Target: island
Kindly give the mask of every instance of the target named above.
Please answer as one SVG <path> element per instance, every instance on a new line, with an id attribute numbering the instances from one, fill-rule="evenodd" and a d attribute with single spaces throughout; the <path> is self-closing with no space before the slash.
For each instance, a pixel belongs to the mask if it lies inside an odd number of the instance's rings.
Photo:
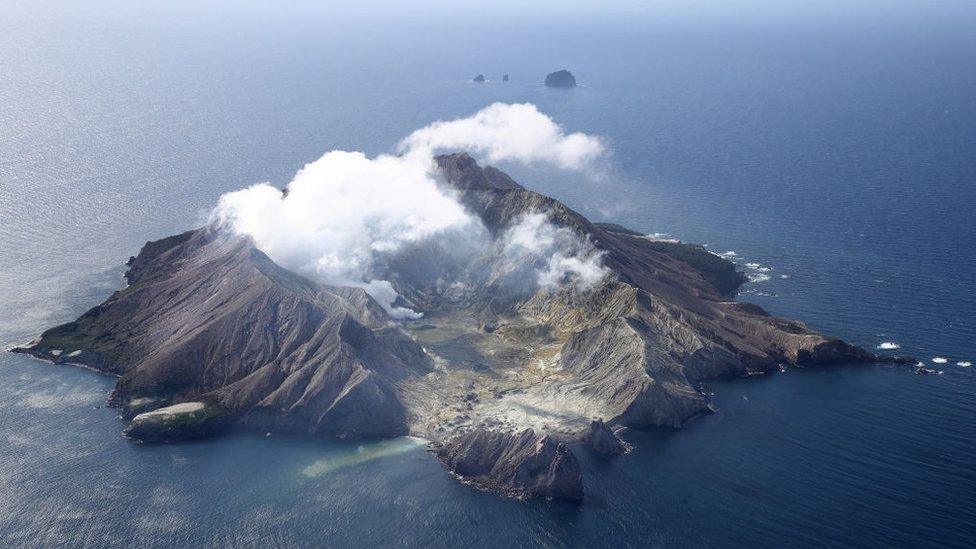
<path id="1" fill-rule="evenodd" d="M 576 87 L 577 83 L 575 77 L 570 71 L 564 69 L 550 73 L 546 77 L 544 83 L 546 87 L 569 88 Z"/>
<path id="2" fill-rule="evenodd" d="M 620 429 L 679 428 L 711 412 L 709 398 L 698 388 L 705 379 L 773 373 L 785 368 L 834 364 L 913 363 L 913 359 L 883 356 L 810 330 L 801 322 L 774 317 L 758 306 L 733 299 L 745 278 L 726 260 L 697 245 L 658 241 L 614 223 L 594 223 L 557 200 L 529 190 L 495 167 L 481 167 L 470 155 L 462 152 L 436 156 L 437 177 L 494 238 L 469 261 L 448 274 L 435 264 L 413 269 L 391 264 L 388 275 L 404 303 L 423 317 L 396 321 L 363 288 L 322 285 L 277 265 L 249 239 L 210 225 L 146 244 L 127 264 L 126 286 L 73 321 L 50 329 L 17 351 L 54 362 L 81 364 L 119 377 L 110 401 L 130 420 L 126 433 L 132 440 L 157 443 L 215 436 L 230 429 L 342 438 L 417 436 L 429 441 L 431 451 L 460 481 L 512 497 L 583 498 L 583 479 L 576 452 L 593 451 L 612 457 L 630 449 Z M 507 275 L 513 268 L 498 251 L 497 240 L 527 215 L 543 215 L 557 230 L 586 242 L 601 261 L 601 277 L 584 286 L 561 282 L 548 285 L 518 285 Z"/>
<path id="3" fill-rule="evenodd" d="M 478 74 L 477 76 L 473 78 L 473 82 L 478 83 L 482 83 L 486 82 L 486 77 L 482 74 Z"/>

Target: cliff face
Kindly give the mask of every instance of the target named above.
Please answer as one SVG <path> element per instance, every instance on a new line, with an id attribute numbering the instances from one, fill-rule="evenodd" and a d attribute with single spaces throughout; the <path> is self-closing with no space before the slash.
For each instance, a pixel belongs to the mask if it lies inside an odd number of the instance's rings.
<path id="1" fill-rule="evenodd" d="M 584 442 L 599 453 L 611 456 L 625 453 L 629 450 L 629 446 L 624 442 L 601 420 L 593 420 L 584 436 Z"/>
<path id="2" fill-rule="evenodd" d="M 212 434 L 228 426 L 341 437 L 417 435 L 433 441 L 447 467 L 476 484 L 522 497 L 537 495 L 575 498 L 581 494 L 578 463 L 563 444 L 584 440 L 610 455 L 625 450 L 608 425 L 679 427 L 709 411 L 707 398 L 695 388 L 701 379 L 766 372 L 785 366 L 880 360 L 864 350 L 812 332 L 801 323 L 772 317 L 756 306 L 729 300 L 743 280 L 730 263 L 692 245 L 655 242 L 617 225 L 595 224 L 556 200 L 528 190 L 497 169 L 481 167 L 465 153 L 437 157 L 440 180 L 483 223 L 486 241 L 471 257 L 449 269 L 423 261 L 424 269 L 392 264 L 384 275 L 410 307 L 425 313 L 422 320 L 395 323 L 362 289 L 319 285 L 278 266 L 247 239 L 207 227 L 147 244 L 129 263 L 128 286 L 74 321 L 48 330 L 22 352 L 58 362 L 81 363 L 119 376 L 115 399 L 134 420 L 128 432 L 133 438 L 168 441 Z M 561 235 L 570 235 L 598 260 L 602 276 L 586 286 L 513 283 L 513 273 L 526 266 L 499 253 L 506 236 L 520 221 L 539 214 Z"/>
<path id="3" fill-rule="evenodd" d="M 435 453 L 450 470 L 465 480 L 481 488 L 520 498 L 539 496 L 569 499 L 581 499 L 583 495 L 582 476 L 577 459 L 564 445 L 545 435 L 539 435 L 528 429 L 518 433 L 508 433 L 478 429 L 460 435 L 435 449 Z"/>

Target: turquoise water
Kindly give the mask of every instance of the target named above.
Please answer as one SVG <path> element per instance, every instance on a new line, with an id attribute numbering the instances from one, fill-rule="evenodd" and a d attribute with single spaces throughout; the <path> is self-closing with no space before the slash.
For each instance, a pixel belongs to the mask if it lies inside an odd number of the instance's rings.
<path id="1" fill-rule="evenodd" d="M 494 101 L 531 101 L 569 128 L 608 137 L 614 153 L 603 179 L 512 168 L 518 180 L 591 216 L 736 252 L 740 262 L 770 266 L 769 280 L 748 285 L 746 299 L 867 347 L 894 340 L 911 355 L 949 358 L 942 376 L 919 377 L 901 369 L 850 367 L 710 383 L 719 412 L 679 432 L 629 433 L 637 451 L 610 462 L 582 452 L 588 498 L 582 506 L 501 500 L 457 483 L 412 439 L 355 444 L 241 435 L 189 445 L 146 447 L 126 443 L 114 411 L 103 406 L 114 380 L 93 372 L 0 353 L 0 546 L 352 545 L 751 546 L 967 546 L 976 535 L 972 513 L 976 499 L 976 379 L 954 362 L 976 359 L 976 222 L 976 67 L 972 4 L 835 4 L 789 9 L 753 3 L 606 14 L 572 17 L 541 9 L 516 19 L 504 7 L 484 13 L 439 10 L 377 18 L 321 10 L 306 16 L 256 4 L 236 15 L 214 7 L 38 6 L 7 1 L 0 16 L 0 248 L 0 345 L 23 343 L 51 324 L 70 320 L 120 286 L 123 263 L 144 242 L 200 224 L 220 194 L 258 181 L 287 182 L 296 169 L 334 147 L 380 153 L 431 120 L 467 115 Z M 543 89 L 543 74 L 566 65 L 584 86 L 568 92 Z M 477 73 L 512 75 L 511 82 L 470 83 Z"/>

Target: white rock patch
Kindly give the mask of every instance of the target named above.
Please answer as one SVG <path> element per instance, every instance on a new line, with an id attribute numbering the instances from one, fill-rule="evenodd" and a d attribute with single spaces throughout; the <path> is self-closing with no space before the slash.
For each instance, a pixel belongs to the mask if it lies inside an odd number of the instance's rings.
<path id="1" fill-rule="evenodd" d="M 141 414 L 139 416 L 153 417 L 165 415 L 173 415 L 190 413 L 199 411 L 205 408 L 205 404 L 201 402 L 186 402 L 162 408 Z"/>

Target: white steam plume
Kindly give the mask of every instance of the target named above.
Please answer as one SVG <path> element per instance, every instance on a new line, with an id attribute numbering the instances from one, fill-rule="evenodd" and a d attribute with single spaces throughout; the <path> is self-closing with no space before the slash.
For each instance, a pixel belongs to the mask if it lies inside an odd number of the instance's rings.
<path id="1" fill-rule="evenodd" d="M 580 237 L 567 228 L 557 227 L 550 222 L 546 214 L 537 212 L 522 215 L 502 236 L 503 252 L 513 266 L 529 263 L 537 264 L 535 268 L 536 284 L 545 289 L 552 290 L 564 284 L 570 284 L 580 290 L 590 289 L 608 273 L 602 263 L 602 253 L 587 240 Z"/>
<path id="2" fill-rule="evenodd" d="M 283 197 L 280 190 L 268 184 L 260 184 L 222 196 L 215 212 L 218 221 L 231 224 L 236 232 L 251 236 L 258 247 L 280 265 L 326 283 L 364 287 L 393 317 L 406 318 L 414 315 L 409 309 L 392 306 L 397 295 L 388 281 L 375 280 L 373 274 L 377 257 L 395 252 L 406 243 L 416 242 L 446 231 L 461 230 L 476 222 L 454 198 L 443 193 L 428 173 L 428 164 L 413 156 L 397 157 L 383 155 L 370 159 L 358 152 L 332 151 L 301 169 L 288 186 L 288 195 Z"/>
<path id="3" fill-rule="evenodd" d="M 414 132 L 399 144 L 398 151 L 402 153 L 417 151 L 427 156 L 440 151 L 465 150 L 473 154 L 484 156 L 490 162 L 514 161 L 527 164 L 546 163 L 565 169 L 579 169 L 605 153 L 605 147 L 599 138 L 581 133 L 566 134 L 564 129 L 530 103 L 518 104 L 494 103 L 470 117 L 451 121 L 438 121 Z"/>
<path id="4" fill-rule="evenodd" d="M 332 151 L 302 168 L 288 185 L 286 194 L 266 182 L 223 195 L 213 213 L 213 221 L 253 238 L 258 248 L 284 267 L 327 284 L 363 287 L 394 318 L 415 318 L 421 316 L 409 308 L 393 305 L 399 295 L 377 267 L 404 247 L 453 234 L 483 234 L 479 220 L 467 213 L 455 197 L 438 187 L 432 155 L 441 151 L 467 150 L 497 162 L 547 163 L 566 169 L 580 169 L 605 151 L 600 140 L 580 133 L 566 134 L 560 127 L 530 104 L 509 105 L 496 103 L 467 118 L 446 122 L 437 122 L 413 133 L 398 145 L 399 156 L 383 155 L 371 159 L 359 152 Z M 591 280 L 596 265 L 565 254 L 563 249 L 552 248 L 550 275 L 539 276 L 539 285 L 557 284 L 569 274 L 582 281 Z"/>

